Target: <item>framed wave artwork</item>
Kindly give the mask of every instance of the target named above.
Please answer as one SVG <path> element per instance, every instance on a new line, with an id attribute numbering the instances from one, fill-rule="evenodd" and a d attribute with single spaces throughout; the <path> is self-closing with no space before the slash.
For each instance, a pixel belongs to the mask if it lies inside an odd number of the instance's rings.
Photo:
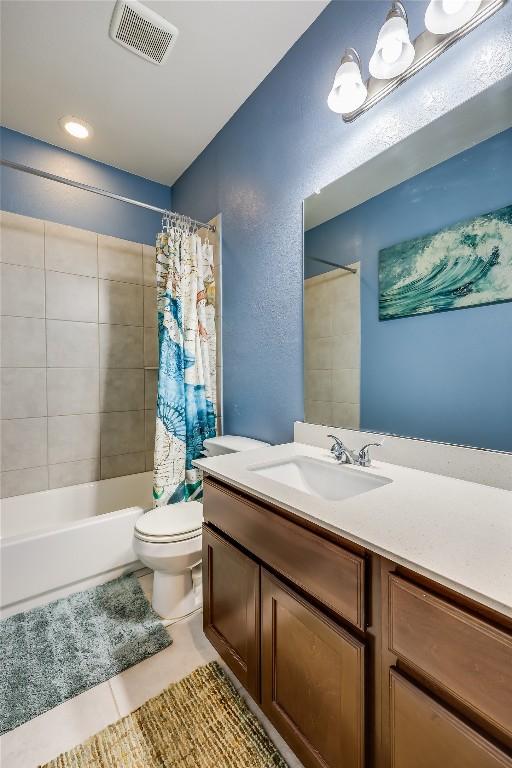
<path id="1" fill-rule="evenodd" d="M 512 205 L 443 228 L 435 233 L 412 239 L 379 251 L 379 319 L 384 320 L 512 301 Z"/>

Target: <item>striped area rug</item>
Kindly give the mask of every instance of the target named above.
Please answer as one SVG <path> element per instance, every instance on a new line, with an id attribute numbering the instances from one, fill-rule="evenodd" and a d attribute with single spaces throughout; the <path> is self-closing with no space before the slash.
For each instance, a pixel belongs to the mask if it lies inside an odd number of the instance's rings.
<path id="1" fill-rule="evenodd" d="M 286 764 L 256 718 L 250 711 L 216 661 L 197 669 L 182 680 L 173 684 L 132 713 L 104 729 L 81 745 L 63 754 L 46 764 L 43 768 L 287 768 Z"/>

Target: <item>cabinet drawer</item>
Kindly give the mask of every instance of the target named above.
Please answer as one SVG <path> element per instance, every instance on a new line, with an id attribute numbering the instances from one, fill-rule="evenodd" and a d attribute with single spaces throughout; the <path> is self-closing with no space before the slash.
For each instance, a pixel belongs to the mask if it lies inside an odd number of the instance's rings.
<path id="1" fill-rule="evenodd" d="M 264 562 L 359 628 L 364 629 L 364 559 L 250 500 L 222 488 L 207 479 L 204 484 L 204 519 L 223 531 Z"/>
<path id="2" fill-rule="evenodd" d="M 492 768 L 512 768 L 512 759 L 505 753 L 464 723 L 457 717 L 395 671 L 391 670 L 390 679 L 391 764 L 391 768 Z"/>
<path id="3" fill-rule="evenodd" d="M 508 735 L 512 735 L 512 636 L 448 602 L 392 574 L 389 578 L 389 648 L 393 653 L 432 680 Z"/>

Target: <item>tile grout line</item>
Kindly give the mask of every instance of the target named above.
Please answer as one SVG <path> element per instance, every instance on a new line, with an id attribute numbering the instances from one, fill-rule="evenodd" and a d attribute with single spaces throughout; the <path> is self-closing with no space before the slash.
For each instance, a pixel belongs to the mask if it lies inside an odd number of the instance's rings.
<path id="1" fill-rule="evenodd" d="M 44 331 L 45 335 L 45 372 L 46 394 L 46 481 L 47 479 L 46 486 L 48 490 L 50 488 L 49 451 L 49 426 L 48 415 L 49 409 L 48 386 L 48 354 L 47 311 L 47 286 L 46 263 L 47 259 L 46 250 L 46 228 L 47 222 L 43 221 L 43 254 L 44 276 L 44 310 L 45 320 L 44 318 L 45 327 Z"/>
<path id="2" fill-rule="evenodd" d="M 98 379 L 98 394 L 99 416 L 98 444 L 97 459 L 98 475 L 97 479 L 102 480 L 101 436 L 102 430 L 101 403 L 101 383 L 100 364 L 101 360 L 100 339 L 100 285 L 99 242 L 99 236 L 96 232 L 95 236 L 96 250 L 97 287 L 97 321 L 96 325 L 97 347 Z"/>
<path id="3" fill-rule="evenodd" d="M 109 678 L 107 682 L 114 705 L 115 710 L 117 714 L 117 720 L 121 719 L 122 717 L 118 703 L 112 686 L 111 681 L 117 677 L 119 676 L 117 675 L 112 678 Z"/>

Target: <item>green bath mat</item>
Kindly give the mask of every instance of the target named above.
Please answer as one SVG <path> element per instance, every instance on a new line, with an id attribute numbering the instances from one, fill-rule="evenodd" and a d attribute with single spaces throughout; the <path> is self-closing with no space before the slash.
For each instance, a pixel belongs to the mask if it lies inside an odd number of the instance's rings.
<path id="1" fill-rule="evenodd" d="M 146 599 L 136 577 L 129 575 L 0 621 L 0 734 L 8 731 L 84 691 L 108 679 L 170 645 L 171 639 Z"/>

